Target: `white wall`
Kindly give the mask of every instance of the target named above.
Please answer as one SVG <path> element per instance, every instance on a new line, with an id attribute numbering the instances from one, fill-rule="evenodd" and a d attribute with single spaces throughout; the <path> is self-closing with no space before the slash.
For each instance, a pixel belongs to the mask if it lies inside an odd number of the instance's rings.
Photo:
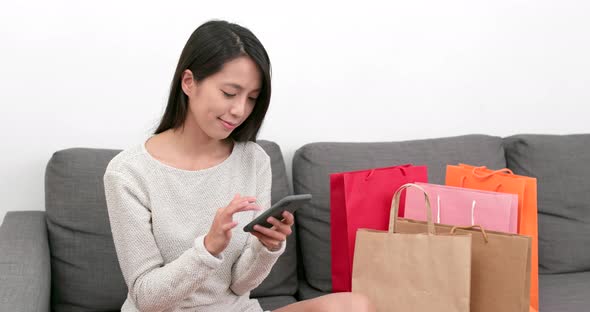
<path id="1" fill-rule="evenodd" d="M 162 114 L 171 78 L 181 50 L 192 31 L 200 24 L 212 18 L 228 19 L 250 28 L 267 47 L 273 66 L 273 94 L 271 107 L 260 137 L 278 142 L 283 149 L 289 168 L 293 152 L 304 143 L 316 141 L 391 141 L 479 133 L 503 136 L 519 133 L 590 133 L 588 120 L 590 93 L 590 2 L 581 0 L 470 0 L 356 1 L 346 5 L 341 1 L 298 1 L 294 7 L 282 1 L 126 1 L 56 1 L 22 0 L 0 3 L 0 116 L 1 150 L 0 175 L 0 221 L 9 210 L 44 210 L 44 169 L 53 151 L 70 147 L 125 148 L 145 139 Z"/>

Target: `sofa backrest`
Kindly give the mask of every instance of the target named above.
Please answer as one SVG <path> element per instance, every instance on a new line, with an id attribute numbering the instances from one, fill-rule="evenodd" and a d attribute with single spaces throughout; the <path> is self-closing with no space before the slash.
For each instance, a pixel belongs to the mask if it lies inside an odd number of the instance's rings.
<path id="1" fill-rule="evenodd" d="M 578 135 L 519 135 L 506 138 L 504 142 L 508 167 L 516 173 L 537 178 L 539 247 L 539 273 L 566 273 L 590 270 L 590 201 L 590 134 Z"/>
<path id="2" fill-rule="evenodd" d="M 47 165 L 45 178 L 46 218 L 51 256 L 52 293 L 51 297 L 52 311 L 70 311 L 75 310 L 96 311 L 119 310 L 127 296 L 127 289 L 117 259 L 109 223 L 104 192 L 103 177 L 108 163 L 120 150 L 74 148 L 55 152 Z M 252 296 L 293 295 L 297 292 L 296 253 L 296 235 L 291 235 L 285 253 L 277 262 L 271 274 L 259 287 L 252 292 Z M 270 156 L 273 176 L 272 195 L 272 203 L 289 194 L 289 185 L 281 150 L 275 143 L 267 141 L 258 141 Z"/>
<path id="3" fill-rule="evenodd" d="M 451 164 L 463 163 L 488 166 L 490 168 L 504 168 L 506 164 L 501 138 L 482 135 L 469 135 L 458 137 L 386 143 L 314 143 L 305 145 L 296 151 L 293 161 L 293 183 L 295 194 L 311 193 L 313 197 L 310 203 L 296 211 L 296 221 L 298 229 L 298 237 L 305 280 L 314 289 L 323 292 L 331 292 L 330 203 L 330 190 L 329 175 L 332 173 L 412 163 L 416 165 L 428 165 L 429 183 L 444 184 L 446 165 Z"/>

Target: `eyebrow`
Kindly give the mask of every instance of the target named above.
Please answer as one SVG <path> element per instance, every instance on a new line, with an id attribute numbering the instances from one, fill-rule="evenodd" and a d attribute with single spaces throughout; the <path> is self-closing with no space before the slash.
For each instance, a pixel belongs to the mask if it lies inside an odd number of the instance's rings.
<path id="1" fill-rule="evenodd" d="M 243 90 L 244 89 L 241 85 L 234 83 L 226 83 L 223 85 L 233 87 L 239 90 Z M 252 90 L 251 92 L 253 92 L 260 91 L 260 87 L 259 89 Z"/>

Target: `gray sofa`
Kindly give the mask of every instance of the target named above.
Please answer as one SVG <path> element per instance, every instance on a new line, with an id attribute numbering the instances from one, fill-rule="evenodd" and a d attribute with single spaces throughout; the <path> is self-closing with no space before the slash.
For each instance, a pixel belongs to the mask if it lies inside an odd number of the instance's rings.
<path id="1" fill-rule="evenodd" d="M 310 143 L 297 150 L 293 160 L 293 187 L 295 193 L 312 193 L 313 200 L 297 212 L 294 234 L 289 237 L 288 248 L 264 283 L 251 293 L 267 309 L 273 309 L 299 300 L 312 298 L 331 292 L 329 173 L 408 163 L 428 165 L 429 182 L 443 184 L 446 164 L 466 163 L 487 166 L 494 169 L 509 167 L 514 173 L 538 177 L 540 300 L 540 311 L 588 311 L 590 304 L 590 169 L 590 135 L 522 135 L 505 138 L 482 135 L 469 135 L 457 137 L 399 142 L 369 143 Z M 118 265 L 109 225 L 102 179 L 107 164 L 119 150 L 75 148 L 55 152 L 48 162 L 45 179 L 46 211 L 12 211 L 7 213 L 0 229 L 0 311 L 118 311 L 126 296 L 126 288 Z M 268 141 L 258 141 L 272 158 L 273 183 L 272 202 L 276 201 L 289 193 L 289 184 L 282 155 L 278 145 Z"/>

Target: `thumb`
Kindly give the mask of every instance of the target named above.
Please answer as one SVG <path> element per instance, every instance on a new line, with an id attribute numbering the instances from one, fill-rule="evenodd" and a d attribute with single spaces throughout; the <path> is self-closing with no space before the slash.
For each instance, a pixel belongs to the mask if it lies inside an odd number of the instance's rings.
<path id="1" fill-rule="evenodd" d="M 237 226 L 238 224 L 238 222 L 237 221 L 233 221 L 231 222 L 226 224 L 222 226 L 222 230 L 225 232 L 232 232 L 229 230 L 231 230 Z"/>

